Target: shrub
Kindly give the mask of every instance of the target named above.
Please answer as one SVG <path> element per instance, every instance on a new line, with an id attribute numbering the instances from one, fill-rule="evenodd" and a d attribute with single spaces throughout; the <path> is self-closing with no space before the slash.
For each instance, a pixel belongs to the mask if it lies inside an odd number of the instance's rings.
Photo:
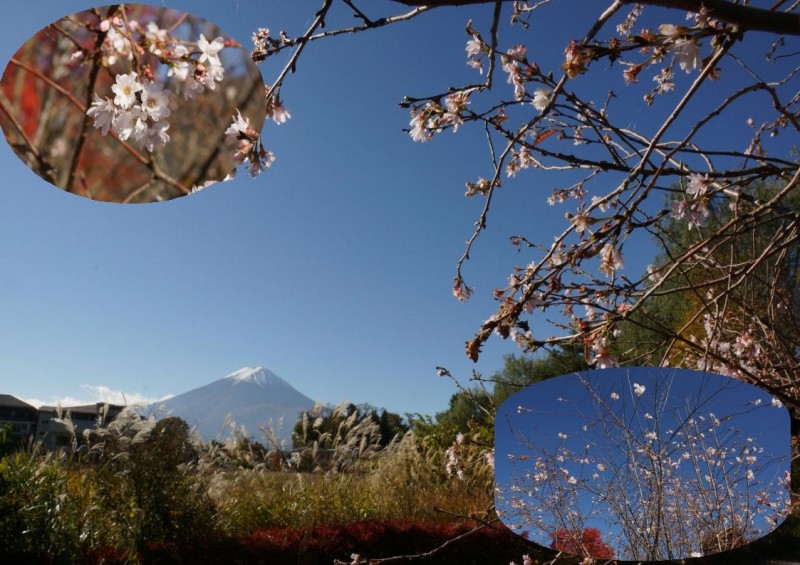
<path id="1" fill-rule="evenodd" d="M 44 458 L 31 451 L 21 451 L 0 459 L 0 538 L 5 555 L 25 555 L 31 558 L 49 559 L 59 563 L 79 562 L 80 547 L 79 538 L 80 533 L 78 509 L 67 494 L 67 477 L 57 460 L 51 457 Z"/>

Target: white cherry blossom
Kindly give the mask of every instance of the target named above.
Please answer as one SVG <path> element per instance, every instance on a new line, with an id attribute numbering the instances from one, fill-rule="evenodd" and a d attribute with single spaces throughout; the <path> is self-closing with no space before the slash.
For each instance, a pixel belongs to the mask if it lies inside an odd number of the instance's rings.
<path id="1" fill-rule="evenodd" d="M 234 116 L 232 123 L 225 132 L 226 136 L 226 143 L 235 143 L 240 137 L 240 135 L 245 133 L 250 127 L 250 123 L 249 118 L 241 116 L 241 111 L 237 110 L 237 116 Z"/>
<path id="2" fill-rule="evenodd" d="M 687 74 L 696 69 L 702 66 L 702 60 L 700 56 L 700 50 L 698 45 L 690 39 L 678 38 L 669 49 L 674 55 L 674 62 L 678 64 Z"/>
<path id="3" fill-rule="evenodd" d="M 132 106 L 129 110 L 125 110 L 117 114 L 113 122 L 113 126 L 114 130 L 123 141 L 130 139 L 138 142 L 142 134 L 147 127 L 145 121 L 146 114 L 137 106 Z"/>
<path id="4" fill-rule="evenodd" d="M 175 76 L 176 79 L 182 82 L 187 80 L 190 76 L 192 65 L 188 62 L 184 60 L 179 60 L 189 55 L 188 49 L 183 45 L 176 45 L 173 49 L 173 55 L 175 60 L 171 61 L 168 71 L 168 76 Z"/>
<path id="5" fill-rule="evenodd" d="M 170 136 L 165 131 L 170 127 L 167 121 L 160 121 L 145 129 L 143 131 L 140 138 L 140 143 L 147 151 L 152 152 L 155 148 L 163 146 L 170 140 Z"/>
<path id="6" fill-rule="evenodd" d="M 159 83 L 154 82 L 143 85 L 141 99 L 142 97 L 142 108 L 152 120 L 159 121 L 168 117 L 171 113 L 169 106 L 169 92 Z"/>
<path id="7" fill-rule="evenodd" d="M 95 92 L 93 105 L 87 110 L 87 114 L 94 119 L 94 127 L 101 130 L 102 135 L 107 135 L 109 130 L 112 125 L 115 116 L 116 108 L 109 98 L 101 99 Z"/>
<path id="8" fill-rule="evenodd" d="M 551 91 L 546 88 L 539 88 L 535 91 L 532 103 L 535 108 L 540 112 L 544 110 L 550 101 L 550 97 Z"/>
<path id="9" fill-rule="evenodd" d="M 221 66 L 221 62 L 218 54 L 224 46 L 224 38 L 220 37 L 215 38 L 212 42 L 209 42 L 201 32 L 198 40 L 197 45 L 201 52 L 199 59 L 198 59 L 200 63 L 207 61 L 213 66 Z"/>
<path id="10" fill-rule="evenodd" d="M 111 88 L 116 95 L 113 102 L 122 109 L 128 110 L 137 102 L 136 93 L 140 91 L 143 87 L 137 80 L 137 72 L 132 72 L 128 74 L 121 74 L 116 76 L 116 83 Z"/>

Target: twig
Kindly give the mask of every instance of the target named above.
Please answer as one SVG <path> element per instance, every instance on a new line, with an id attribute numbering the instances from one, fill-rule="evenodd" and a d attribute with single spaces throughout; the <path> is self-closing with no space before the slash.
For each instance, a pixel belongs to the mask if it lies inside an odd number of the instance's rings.
<path id="1" fill-rule="evenodd" d="M 73 192 L 77 169 L 82 151 L 92 121 L 90 115 L 84 114 L 82 126 L 72 157 L 69 169 L 68 180 L 65 189 L 68 192 Z M 93 65 L 90 71 L 87 88 L 85 109 L 91 106 L 95 83 L 100 69 L 100 60 L 102 56 L 101 48 L 107 34 L 101 30 L 97 32 L 94 48 L 95 51 Z M 118 7 L 112 5 L 107 12 L 107 17 L 111 17 Z"/>
<path id="2" fill-rule="evenodd" d="M 279 89 L 284 79 L 290 71 L 294 72 L 297 61 L 306 44 L 308 43 L 309 39 L 317 28 L 324 25 L 324 20 L 332 4 L 332 0 L 324 0 L 323 5 L 318 12 L 314 21 L 304 35 L 297 40 L 297 48 L 292 55 L 289 61 L 283 69 L 274 83 L 267 89 L 266 96 L 268 103 L 277 89 Z"/>

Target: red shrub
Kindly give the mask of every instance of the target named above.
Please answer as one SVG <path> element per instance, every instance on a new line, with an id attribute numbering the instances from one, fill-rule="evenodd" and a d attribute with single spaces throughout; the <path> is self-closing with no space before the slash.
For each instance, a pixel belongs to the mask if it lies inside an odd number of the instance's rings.
<path id="1" fill-rule="evenodd" d="M 597 528 L 584 528 L 582 533 L 572 532 L 562 527 L 550 536 L 553 540 L 550 547 L 559 551 L 582 556 L 587 554 L 592 557 L 599 559 L 613 559 L 615 552 L 608 544 L 602 541 L 601 534 Z"/>

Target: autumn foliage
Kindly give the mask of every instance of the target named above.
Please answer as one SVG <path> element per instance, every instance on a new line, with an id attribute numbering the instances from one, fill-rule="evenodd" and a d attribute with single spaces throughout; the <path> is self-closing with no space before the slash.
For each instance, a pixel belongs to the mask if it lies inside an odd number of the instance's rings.
<path id="1" fill-rule="evenodd" d="M 597 528 L 584 528 L 582 533 L 575 532 L 571 532 L 564 527 L 551 534 L 553 540 L 550 547 L 556 550 L 572 554 L 588 556 L 599 559 L 613 559 L 615 553 L 608 543 L 603 542 L 600 532 Z"/>

